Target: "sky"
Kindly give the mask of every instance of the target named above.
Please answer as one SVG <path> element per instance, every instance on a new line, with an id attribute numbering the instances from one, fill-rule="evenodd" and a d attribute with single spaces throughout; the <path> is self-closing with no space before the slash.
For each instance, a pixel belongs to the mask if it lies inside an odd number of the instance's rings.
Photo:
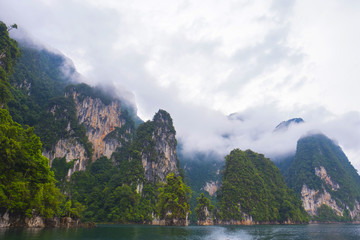
<path id="1" fill-rule="evenodd" d="M 0 19 L 9 25 L 15 22 L 20 29 L 11 31 L 15 38 L 25 34 L 50 49 L 56 49 L 72 60 L 78 72 L 82 74 L 86 82 L 92 85 L 103 84 L 110 86 L 122 97 L 136 104 L 139 116 L 144 120 L 150 119 L 159 108 L 169 112 L 173 118 L 178 138 L 183 144 L 184 152 L 190 155 L 194 152 L 216 152 L 223 156 L 234 148 L 249 149 L 263 153 L 268 157 L 275 158 L 295 151 L 297 139 L 309 133 L 322 132 L 339 144 L 356 168 L 360 170 L 360 80 L 360 49 L 358 45 L 360 41 L 360 1 L 354 0 L 341 1 L 335 0 L 225 0 L 221 1 L 179 0 L 168 1 L 164 0 L 101 0 L 0 0 Z M 280 122 L 295 117 L 302 117 L 306 122 L 281 133 L 273 133 L 274 129 Z"/>

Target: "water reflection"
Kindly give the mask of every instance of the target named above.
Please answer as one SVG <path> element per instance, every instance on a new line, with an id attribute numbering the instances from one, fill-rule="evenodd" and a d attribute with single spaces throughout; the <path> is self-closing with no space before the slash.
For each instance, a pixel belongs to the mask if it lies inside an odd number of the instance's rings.
<path id="1" fill-rule="evenodd" d="M 202 227 L 198 226 L 180 227 L 166 227 L 152 226 L 130 225 L 100 225 L 98 228 L 88 229 L 0 229 L 0 239 L 13 240 L 98 240 L 155 240 L 171 240 L 236 240 L 305 240 L 316 239 L 323 240 L 336 240 L 340 239 L 345 240 L 351 240 L 360 239 L 360 226 L 347 224 L 321 224 L 317 225 L 298 225 L 288 226 L 278 225 L 256 226 L 214 226 Z"/>

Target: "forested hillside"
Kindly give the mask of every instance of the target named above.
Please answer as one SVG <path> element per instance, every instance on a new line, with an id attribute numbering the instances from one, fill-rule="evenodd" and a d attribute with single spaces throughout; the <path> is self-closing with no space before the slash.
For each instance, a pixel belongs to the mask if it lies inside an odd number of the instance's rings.
<path id="1" fill-rule="evenodd" d="M 159 224 L 187 224 L 186 220 L 189 209 L 180 214 L 175 214 L 178 205 L 160 204 L 163 195 L 169 202 L 178 199 L 183 192 L 171 192 L 174 184 L 165 177 L 172 174 L 181 188 L 185 187 L 179 174 L 179 164 L 176 154 L 176 145 L 175 132 L 170 115 L 166 111 L 160 110 L 152 121 L 141 124 L 137 131 L 135 126 L 141 123 L 134 110 L 119 100 L 115 93 L 110 93 L 99 87 L 93 87 L 77 82 L 78 75 L 69 60 L 58 54 L 21 42 L 19 49 L 17 43 L 9 37 L 6 24 L 1 24 L 1 89 L 3 98 L 1 103 L 19 124 L 13 121 L 6 109 L 1 109 L 1 154 L 2 168 L 0 200 L 0 217 L 6 220 L 9 212 L 11 217 L 15 214 L 21 218 L 37 216 L 45 219 L 57 216 L 78 217 L 87 221 L 129 223 L 151 223 L 156 216 Z M 188 197 L 185 197 L 180 206 L 188 205 Z M 15 226 L 10 218 L 8 226 Z M 42 153 L 50 157 L 50 162 Z M 173 216 L 164 213 L 174 212 Z"/>
<path id="2" fill-rule="evenodd" d="M 226 163 L 219 195 L 220 201 L 220 214 L 222 221 L 227 222 L 251 221 L 260 222 L 279 222 L 283 223 L 288 222 L 302 223 L 308 221 L 308 217 L 296 195 L 287 187 L 279 170 L 269 159 L 265 158 L 262 154 L 258 154 L 249 150 L 244 151 L 235 148 L 226 158 Z"/>
<path id="3" fill-rule="evenodd" d="M 330 139 L 322 134 L 318 134 L 305 137 L 298 141 L 296 154 L 293 162 L 285 173 L 285 179 L 288 184 L 295 192 L 301 196 L 306 210 L 312 215 L 314 220 L 323 221 L 349 221 L 358 219 L 360 212 L 360 177 L 343 152 L 341 148 Z"/>
<path id="4" fill-rule="evenodd" d="M 192 196 L 190 201 L 191 205 L 191 213 L 189 217 L 192 222 L 196 222 L 202 219 L 198 219 L 197 214 L 196 208 L 198 203 L 197 199 L 201 197 L 201 194 L 203 194 L 204 198 L 210 199 L 212 205 L 217 206 L 217 192 L 221 184 L 221 172 L 224 165 L 224 161 L 223 157 L 210 153 L 194 153 L 190 156 L 185 154 L 184 155 L 180 145 L 178 149 L 179 155 L 179 159 L 181 160 L 181 164 L 184 169 L 185 178 L 185 182 L 191 187 L 192 191 Z M 200 215 L 204 215 L 203 211 Z M 214 208 L 210 209 L 214 211 Z"/>
<path id="5" fill-rule="evenodd" d="M 17 226 L 40 227 L 45 226 L 43 219 L 37 219 L 38 216 L 48 219 L 59 217 L 71 216 L 76 218 L 79 217 L 79 210 L 83 206 L 72 204 L 68 197 L 62 194 L 59 189 L 55 186 L 56 181 L 54 177 L 54 173 L 50 170 L 49 160 L 41 154 L 42 144 L 39 137 L 34 134 L 34 128 L 27 125 L 23 126 L 13 120 L 9 113 L 8 108 L 12 102 L 16 101 L 16 92 L 14 87 L 10 83 L 9 79 L 13 73 L 16 62 L 20 54 L 20 50 L 16 42 L 9 37 L 8 32 L 8 28 L 4 23 L 0 22 L 0 34 L 1 38 L 0 45 L 0 87 L 1 93 L 0 126 L 0 207 L 1 227 Z M 57 224 L 55 221 L 50 224 Z"/>

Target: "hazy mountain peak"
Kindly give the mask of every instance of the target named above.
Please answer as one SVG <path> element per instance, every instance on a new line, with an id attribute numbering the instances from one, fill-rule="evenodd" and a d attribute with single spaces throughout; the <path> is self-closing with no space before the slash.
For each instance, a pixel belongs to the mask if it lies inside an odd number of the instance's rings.
<path id="1" fill-rule="evenodd" d="M 301 118 L 293 118 L 291 119 L 290 119 L 286 121 L 284 121 L 279 124 L 275 127 L 274 132 L 279 131 L 285 131 L 292 125 L 296 125 L 306 122 Z"/>

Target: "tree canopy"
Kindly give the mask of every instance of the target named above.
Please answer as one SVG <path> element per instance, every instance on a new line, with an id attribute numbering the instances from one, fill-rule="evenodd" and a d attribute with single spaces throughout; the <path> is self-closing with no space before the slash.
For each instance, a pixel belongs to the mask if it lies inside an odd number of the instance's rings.
<path id="1" fill-rule="evenodd" d="M 29 217 L 34 213 L 47 217 L 52 217 L 58 213 L 62 196 L 59 191 L 55 186 L 55 182 L 54 175 L 49 166 L 49 160 L 41 154 L 42 145 L 39 138 L 33 132 L 33 128 L 25 128 L 13 121 L 7 110 L 0 108 L 0 202 L 0 208 L 13 212 L 22 213 L 26 213 Z"/>
<path id="2" fill-rule="evenodd" d="M 166 178 L 166 182 L 163 186 L 158 189 L 159 193 L 157 207 L 157 212 L 160 219 L 169 219 L 186 220 L 190 209 L 189 201 L 191 193 L 191 189 L 183 182 L 181 177 L 177 175 L 176 177 L 174 173 L 170 173 Z"/>
<path id="3" fill-rule="evenodd" d="M 235 220 L 243 220 L 243 215 L 246 214 L 253 217 L 253 220 L 259 222 L 284 222 L 290 220 L 296 222 L 308 222 L 308 217 L 301 205 L 301 201 L 286 185 L 282 177 L 279 169 L 269 159 L 265 158 L 262 154 L 258 154 L 250 150 L 244 151 L 235 148 L 226 158 L 226 164 L 223 176 L 223 183 L 221 187 L 219 196 L 220 200 L 220 208 L 221 216 L 224 221 Z"/>

